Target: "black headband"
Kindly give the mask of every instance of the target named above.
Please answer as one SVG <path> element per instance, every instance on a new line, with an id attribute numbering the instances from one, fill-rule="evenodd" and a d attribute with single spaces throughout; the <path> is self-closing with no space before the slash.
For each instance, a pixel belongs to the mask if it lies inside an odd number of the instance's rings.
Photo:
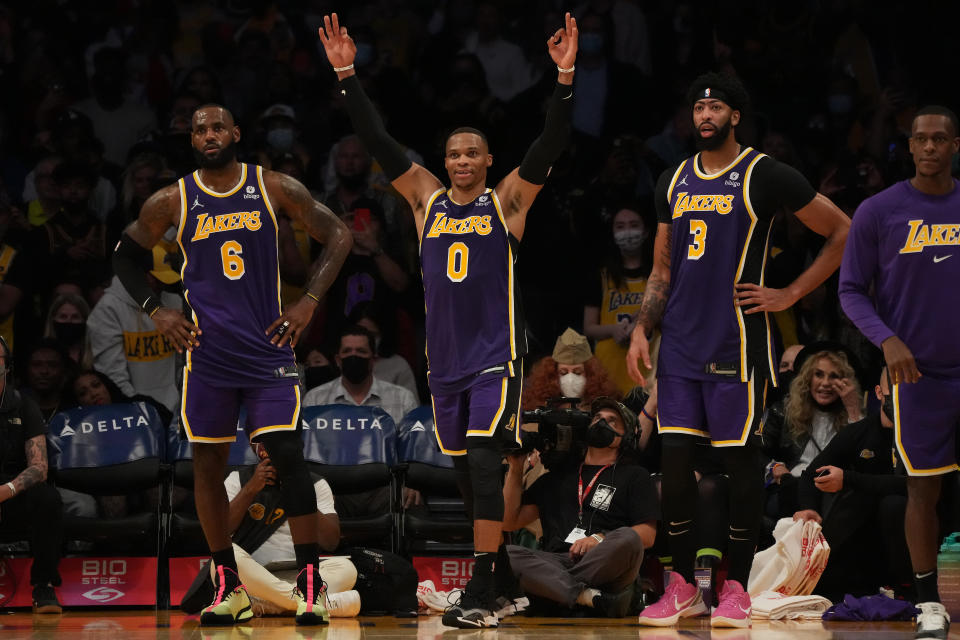
<path id="1" fill-rule="evenodd" d="M 728 93 L 721 88 L 708 86 L 698 90 L 693 96 L 693 103 L 703 99 L 714 99 L 722 101 L 735 110 L 739 110 L 740 106 L 736 104 L 734 100 L 732 100 Z"/>

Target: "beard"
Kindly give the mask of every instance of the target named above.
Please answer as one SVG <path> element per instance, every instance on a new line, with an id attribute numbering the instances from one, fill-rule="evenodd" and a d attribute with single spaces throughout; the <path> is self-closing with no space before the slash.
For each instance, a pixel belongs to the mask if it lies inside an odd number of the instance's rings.
<path id="1" fill-rule="evenodd" d="M 702 137 L 699 129 L 694 129 L 695 144 L 698 151 L 711 151 L 720 148 L 726 140 L 732 128 L 729 118 L 728 121 L 722 125 L 715 127 L 714 134 L 706 138 Z"/>
<path id="2" fill-rule="evenodd" d="M 222 147 L 216 155 L 212 156 L 207 156 L 203 150 L 199 150 L 195 147 L 192 147 L 194 159 L 199 167 L 203 169 L 220 169 L 228 165 L 236 159 L 237 151 L 235 142 L 231 140 L 228 144 Z"/>

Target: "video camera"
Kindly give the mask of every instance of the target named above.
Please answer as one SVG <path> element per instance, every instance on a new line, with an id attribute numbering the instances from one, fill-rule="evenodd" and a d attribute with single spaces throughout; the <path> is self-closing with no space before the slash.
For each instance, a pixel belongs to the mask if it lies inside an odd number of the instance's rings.
<path id="1" fill-rule="evenodd" d="M 521 453 L 528 453 L 535 449 L 541 453 L 541 459 L 547 468 L 553 466 L 547 461 L 553 461 L 585 446 L 586 433 L 591 421 L 591 415 L 587 412 L 572 408 L 565 408 L 560 405 L 578 406 L 581 400 L 577 398 L 560 397 L 548 399 L 545 406 L 523 412 L 522 417 L 524 423 L 538 423 L 538 432 L 522 431 Z"/>

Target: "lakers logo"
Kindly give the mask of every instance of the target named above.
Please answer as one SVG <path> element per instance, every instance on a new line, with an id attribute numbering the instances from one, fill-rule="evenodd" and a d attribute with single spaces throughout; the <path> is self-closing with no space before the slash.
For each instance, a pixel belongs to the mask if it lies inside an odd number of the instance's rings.
<path id="1" fill-rule="evenodd" d="M 725 195 L 690 195 L 686 192 L 680 192 L 677 195 L 673 210 L 672 218 L 677 218 L 682 216 L 686 211 L 698 211 L 709 212 L 714 211 L 722 215 L 726 215 L 732 211 L 733 203 L 735 196 L 731 194 Z"/>
<path id="2" fill-rule="evenodd" d="M 492 231 L 491 220 L 491 216 L 472 216 L 460 219 L 448 218 L 445 214 L 441 213 L 435 219 L 427 235 L 428 239 L 438 237 L 442 234 L 447 234 L 462 235 L 476 233 L 482 236 L 486 236 Z"/>
<path id="3" fill-rule="evenodd" d="M 909 227 L 908 238 L 899 253 L 904 254 L 922 252 L 927 246 L 960 246 L 960 224 L 926 224 L 921 220 L 911 220 L 907 223 Z"/>
<path id="4" fill-rule="evenodd" d="M 212 217 L 207 214 L 198 214 L 195 235 L 191 238 L 191 242 L 207 238 L 211 234 L 245 228 L 251 231 L 255 231 L 261 228 L 260 210 L 217 215 Z"/>
<path id="5" fill-rule="evenodd" d="M 265 514 L 265 508 L 263 504 L 259 503 L 254 503 L 249 506 L 247 510 L 249 515 L 252 519 L 257 521 L 262 520 Z"/>
<path id="6" fill-rule="evenodd" d="M 512 414 L 508 423 L 504 428 L 509 431 L 514 431 L 517 421 L 517 413 Z"/>

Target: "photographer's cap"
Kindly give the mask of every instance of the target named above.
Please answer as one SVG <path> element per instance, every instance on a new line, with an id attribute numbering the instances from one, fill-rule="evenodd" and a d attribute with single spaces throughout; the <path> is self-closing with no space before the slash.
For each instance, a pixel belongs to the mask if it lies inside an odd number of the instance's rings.
<path id="1" fill-rule="evenodd" d="M 593 356 L 589 343 L 586 337 L 568 327 L 558 339 L 552 354 L 553 359 L 559 364 L 572 365 L 583 364 Z"/>
<path id="2" fill-rule="evenodd" d="M 596 414 L 599 410 L 606 408 L 614 411 L 619 414 L 625 426 L 626 432 L 633 433 L 637 433 L 638 420 L 637 415 L 625 405 L 608 396 L 601 396 L 593 400 L 590 409 L 591 417 Z"/>

